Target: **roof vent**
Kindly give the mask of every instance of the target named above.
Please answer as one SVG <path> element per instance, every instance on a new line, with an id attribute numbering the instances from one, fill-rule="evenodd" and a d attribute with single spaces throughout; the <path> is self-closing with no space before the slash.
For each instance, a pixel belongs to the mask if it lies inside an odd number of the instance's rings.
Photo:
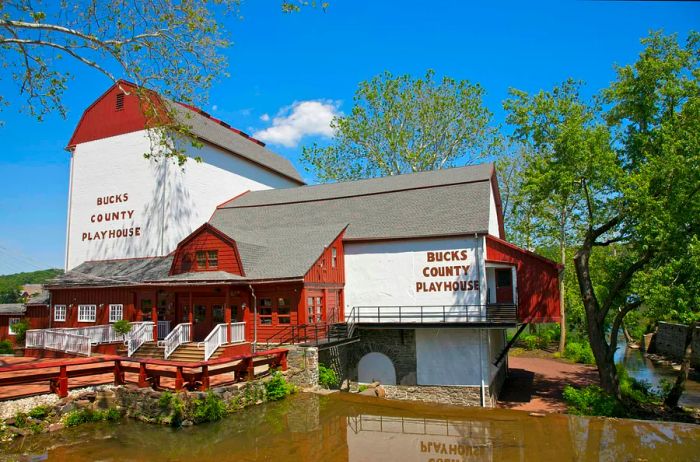
<path id="1" fill-rule="evenodd" d="M 116 94 L 116 98 L 115 111 L 119 111 L 123 110 L 124 106 L 124 93 L 118 93 Z"/>

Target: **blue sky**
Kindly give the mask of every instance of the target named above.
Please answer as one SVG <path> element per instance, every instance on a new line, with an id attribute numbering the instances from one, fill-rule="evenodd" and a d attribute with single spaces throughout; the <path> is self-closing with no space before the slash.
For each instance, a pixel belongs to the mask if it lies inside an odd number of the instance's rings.
<path id="1" fill-rule="evenodd" d="M 332 0 L 327 12 L 309 10 L 293 15 L 280 14 L 278 0 L 251 1 L 243 3 L 241 19 L 227 19 L 226 27 L 234 44 L 228 51 L 231 77 L 216 82 L 205 110 L 252 134 L 276 126 L 276 131 L 267 131 L 269 148 L 291 159 L 309 180 L 314 180 L 297 161 L 302 145 L 326 140 L 317 122 L 338 112 L 349 111 L 356 84 L 386 70 L 395 74 L 408 73 L 421 76 L 430 68 L 443 75 L 480 83 L 488 92 L 485 103 L 494 112 L 497 123 L 503 120 L 501 105 L 510 87 L 531 91 L 549 88 L 570 76 L 585 81 L 591 94 L 606 86 L 614 77 L 613 65 L 633 62 L 641 49 L 639 39 L 657 28 L 685 37 L 690 30 L 700 30 L 700 4 L 692 2 L 572 1 L 550 2 L 437 2 Z M 70 109 L 67 119 L 51 116 L 41 123 L 18 111 L 22 104 L 8 75 L 0 74 L 3 95 L 13 104 L 0 112 L 0 136 L 5 147 L 0 157 L 0 274 L 63 266 L 69 158 L 64 148 L 83 110 L 111 84 L 96 72 L 75 66 L 76 77 L 64 97 Z"/>

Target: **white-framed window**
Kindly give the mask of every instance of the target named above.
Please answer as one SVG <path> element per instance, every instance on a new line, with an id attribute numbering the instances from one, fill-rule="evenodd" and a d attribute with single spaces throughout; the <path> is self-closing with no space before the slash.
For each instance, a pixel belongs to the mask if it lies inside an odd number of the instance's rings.
<path id="1" fill-rule="evenodd" d="M 78 322 L 96 322 L 96 305 L 78 305 Z"/>
<path id="2" fill-rule="evenodd" d="M 109 321 L 110 323 L 122 320 L 123 318 L 123 305 L 121 304 L 110 304 L 109 307 Z"/>
<path id="3" fill-rule="evenodd" d="M 66 320 L 66 305 L 54 305 L 54 321 L 62 322 Z"/>
<path id="4" fill-rule="evenodd" d="M 8 323 L 9 331 L 9 335 L 16 335 L 16 333 L 14 330 L 14 325 L 20 322 L 20 318 L 9 318 Z"/>

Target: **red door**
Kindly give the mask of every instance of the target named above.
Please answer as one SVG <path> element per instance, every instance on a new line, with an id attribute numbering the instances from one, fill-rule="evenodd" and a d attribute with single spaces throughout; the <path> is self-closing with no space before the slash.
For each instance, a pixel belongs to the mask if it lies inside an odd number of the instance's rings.
<path id="1" fill-rule="evenodd" d="M 193 325 L 194 333 L 194 340 L 198 342 L 203 341 L 213 328 L 212 322 L 211 311 L 205 304 L 195 303 L 194 306 L 194 327 Z"/>
<path id="2" fill-rule="evenodd" d="M 509 267 L 508 269 L 496 269 L 495 275 L 496 277 L 496 303 L 501 304 L 512 304 L 514 300 L 513 296 L 512 271 Z"/>

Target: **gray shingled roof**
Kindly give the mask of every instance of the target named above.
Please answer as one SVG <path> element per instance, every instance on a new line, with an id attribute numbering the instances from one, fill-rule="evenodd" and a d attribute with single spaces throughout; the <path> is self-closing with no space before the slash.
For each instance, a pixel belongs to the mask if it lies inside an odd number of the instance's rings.
<path id="1" fill-rule="evenodd" d="M 0 304 L 0 315 L 23 315 L 26 311 L 26 307 L 21 303 L 11 303 L 9 304 Z"/>
<path id="2" fill-rule="evenodd" d="M 492 164 L 481 165 L 399 176 L 324 185 L 250 192 L 220 207 L 209 223 L 235 239 L 239 230 L 271 230 L 308 224 L 349 224 L 344 239 L 368 239 L 434 236 L 488 232 Z"/>
<path id="3" fill-rule="evenodd" d="M 140 258 L 85 262 L 72 270 L 58 276 L 47 283 L 49 287 L 58 286 L 62 287 L 77 286 L 116 286 L 129 285 L 149 280 L 158 280 L 167 277 L 172 263 L 172 256 L 152 258 Z"/>
<path id="4" fill-rule="evenodd" d="M 42 285 L 41 291 L 30 296 L 27 301 L 27 305 L 49 305 L 50 295 L 49 291 L 44 289 Z"/>
<path id="5" fill-rule="evenodd" d="M 170 101 L 171 107 L 181 123 L 189 127 L 194 134 L 204 140 L 240 155 L 240 156 L 297 181 L 301 184 L 306 184 L 299 173 L 289 160 L 279 155 L 274 153 L 252 140 L 232 131 L 219 123 L 193 110 Z"/>

